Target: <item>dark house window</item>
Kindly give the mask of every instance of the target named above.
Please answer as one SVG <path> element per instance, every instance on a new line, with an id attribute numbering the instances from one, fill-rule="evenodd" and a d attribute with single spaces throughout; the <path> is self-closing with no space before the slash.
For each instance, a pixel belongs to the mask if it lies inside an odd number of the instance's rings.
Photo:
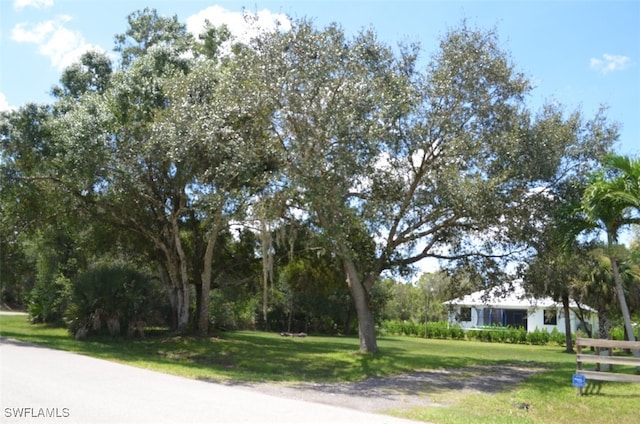
<path id="1" fill-rule="evenodd" d="M 557 325 L 557 315 L 556 310 L 544 310 L 544 324 L 547 325 Z"/>
<path id="2" fill-rule="evenodd" d="M 464 322 L 471 322 L 471 308 L 469 307 L 462 307 L 460 310 L 459 321 Z"/>
<path id="3" fill-rule="evenodd" d="M 523 328 L 527 328 L 527 324 L 528 312 L 527 310 L 504 310 L 505 318 L 504 322 L 506 326 L 517 328 L 521 327 Z"/>
<path id="4" fill-rule="evenodd" d="M 505 311 L 502 309 L 485 308 L 483 311 L 483 325 L 500 326 L 505 326 Z"/>

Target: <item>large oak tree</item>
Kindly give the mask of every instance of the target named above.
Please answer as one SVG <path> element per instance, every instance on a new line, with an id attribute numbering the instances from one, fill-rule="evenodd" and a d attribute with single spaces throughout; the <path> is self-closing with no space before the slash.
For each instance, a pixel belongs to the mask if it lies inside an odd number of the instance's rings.
<path id="1" fill-rule="evenodd" d="M 565 119 L 560 108 L 548 106 L 535 116 L 525 105 L 531 87 L 524 75 L 518 73 L 493 32 L 472 29 L 464 25 L 447 33 L 424 70 L 418 68 L 419 47 L 407 46 L 395 50 L 379 42 L 372 31 L 364 31 L 349 39 L 337 24 L 320 30 L 305 20 L 295 22 L 290 32 L 276 32 L 258 39 L 245 58 L 248 79 L 274 104 L 270 130 L 279 145 L 283 172 L 276 183 L 288 193 L 288 205 L 313 222 L 335 256 L 340 259 L 358 316 L 361 351 L 378 351 L 369 296 L 374 285 L 385 271 L 402 270 L 427 257 L 451 260 L 513 258 L 513 252 L 528 252 L 527 236 L 534 233 L 551 188 L 572 172 L 587 169 L 590 159 L 599 156 L 616 137 L 615 128 L 607 125 L 601 115 L 586 123 L 578 112 Z"/>

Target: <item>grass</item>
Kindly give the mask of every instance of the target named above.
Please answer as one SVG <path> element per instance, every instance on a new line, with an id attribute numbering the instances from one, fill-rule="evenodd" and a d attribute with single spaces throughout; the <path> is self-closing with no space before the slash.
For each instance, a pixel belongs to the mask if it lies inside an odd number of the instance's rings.
<path id="1" fill-rule="evenodd" d="M 332 337 L 284 338 L 274 334 L 255 332 L 229 332 L 213 338 L 175 337 L 159 330 L 149 332 L 146 340 L 129 341 L 109 338 L 91 338 L 86 341 L 76 341 L 63 329 L 28 324 L 23 316 L 0 316 L 0 335 L 42 345 L 182 376 L 213 381 L 311 381 L 320 382 L 355 381 L 374 376 L 385 376 L 412 371 L 467 367 L 477 365 L 514 365 L 547 369 L 517 386 L 501 392 L 488 394 L 468 391 L 436 390 L 428 393 L 429 400 L 440 406 L 427 406 L 399 411 L 388 411 L 392 415 L 436 423 L 554 423 L 592 421 L 603 423 L 634 422 L 637 418 L 637 400 L 640 396 L 640 384 L 603 383 L 600 393 L 578 397 L 570 381 L 575 368 L 575 356 L 562 353 L 561 347 L 499 344 L 466 341 L 434 340 L 400 337 L 381 337 L 379 341 L 380 355 L 365 355 L 357 353 L 358 339 L 348 337 Z"/>

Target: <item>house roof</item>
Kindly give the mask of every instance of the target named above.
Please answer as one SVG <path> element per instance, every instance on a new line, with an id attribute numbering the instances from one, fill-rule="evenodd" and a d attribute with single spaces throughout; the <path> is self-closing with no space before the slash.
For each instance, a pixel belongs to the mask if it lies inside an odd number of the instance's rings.
<path id="1" fill-rule="evenodd" d="M 561 303 L 553 301 L 551 297 L 535 297 L 527 293 L 524 288 L 521 281 L 513 281 L 515 282 L 505 284 L 488 289 L 475 292 L 465 296 L 445 302 L 446 305 L 465 306 L 479 306 L 506 309 L 514 309 L 543 308 L 562 307 Z M 577 308 L 577 303 L 571 299 L 570 308 Z M 593 309 L 585 305 L 580 305 L 584 309 L 588 309 L 593 311 Z"/>

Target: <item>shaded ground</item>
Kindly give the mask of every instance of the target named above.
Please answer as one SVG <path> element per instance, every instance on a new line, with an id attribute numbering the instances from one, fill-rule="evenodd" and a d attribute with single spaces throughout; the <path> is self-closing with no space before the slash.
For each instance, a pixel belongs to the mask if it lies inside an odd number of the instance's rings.
<path id="1" fill-rule="evenodd" d="M 275 396 L 333 405 L 369 412 L 377 412 L 409 408 L 415 406 L 442 406 L 431 399 L 435 396 L 450 391 L 462 391 L 492 393 L 508 390 L 535 373 L 545 371 L 540 368 L 526 368 L 514 366 L 480 366 L 461 369 L 446 369 L 411 373 L 381 378 L 371 378 L 363 381 L 352 383 L 246 383 L 241 385 L 253 390 Z"/>

